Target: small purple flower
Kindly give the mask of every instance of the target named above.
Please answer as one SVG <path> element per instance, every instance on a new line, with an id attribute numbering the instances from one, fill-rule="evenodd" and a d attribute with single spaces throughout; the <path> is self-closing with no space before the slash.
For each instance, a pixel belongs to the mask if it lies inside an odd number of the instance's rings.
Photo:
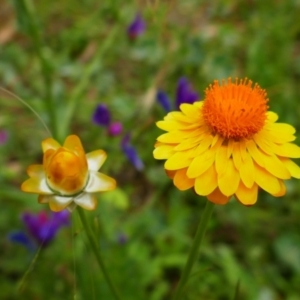
<path id="1" fill-rule="evenodd" d="M 99 104 L 96 108 L 96 109 L 93 115 L 93 122 L 97 125 L 99 125 L 105 127 L 109 126 L 109 125 L 111 121 L 110 111 L 109 110 L 105 104 Z"/>
<path id="2" fill-rule="evenodd" d="M 68 226 L 70 222 L 69 218 L 70 214 L 67 210 L 63 210 L 63 211 L 55 213 L 52 212 L 48 214 L 44 211 L 42 211 L 37 214 L 27 212 L 22 215 L 21 218 L 26 228 L 26 232 L 20 231 L 13 232 L 8 235 L 8 239 L 13 242 L 21 244 L 29 250 L 34 250 L 37 246 L 41 245 L 43 247 L 47 246 L 54 238 L 60 228 L 64 226 Z"/>
<path id="3" fill-rule="evenodd" d="M 170 100 L 167 94 L 164 92 L 160 90 L 158 91 L 156 96 L 157 100 L 166 112 L 170 112 L 172 109 Z"/>
<path id="4" fill-rule="evenodd" d="M 188 103 L 191 104 L 200 99 L 198 93 L 193 90 L 191 85 L 189 81 L 184 77 L 182 77 L 178 80 L 176 92 L 175 107 L 176 110 L 179 110 L 180 105 L 184 103 Z M 156 96 L 157 100 L 166 112 L 168 112 L 172 110 L 171 104 L 167 94 L 166 93 L 162 91 L 158 91 Z"/>
<path id="5" fill-rule="evenodd" d="M 8 135 L 7 131 L 2 129 L 1 131 L 0 129 L 0 145 L 2 145 L 6 143 L 8 139 Z"/>
<path id="6" fill-rule="evenodd" d="M 31 236 L 38 244 L 42 244 L 44 246 L 48 245 L 52 241 L 59 229 L 63 226 L 69 226 L 69 213 L 67 210 L 63 210 L 63 211 L 55 213 L 53 212 L 48 214 L 44 211 L 39 212 L 37 215 L 30 213 L 24 213 L 22 216 L 22 220 L 28 232 Z"/>
<path id="7" fill-rule="evenodd" d="M 146 26 L 145 22 L 142 17 L 140 13 L 136 13 L 135 17 L 131 24 L 128 26 L 127 31 L 129 38 L 134 39 L 143 34 L 146 28 Z"/>
<path id="8" fill-rule="evenodd" d="M 138 171 L 142 171 L 144 169 L 144 165 L 137 153 L 136 149 L 130 144 L 130 135 L 128 134 L 126 134 L 123 138 L 121 142 L 121 148 L 123 152 L 128 159 Z"/>
<path id="9" fill-rule="evenodd" d="M 122 132 L 123 128 L 123 127 L 121 122 L 113 122 L 109 125 L 108 130 L 109 135 L 113 136 L 117 136 L 118 135 Z"/>
<path id="10" fill-rule="evenodd" d="M 187 79 L 188 78 L 182 77 L 181 77 L 178 82 L 176 94 L 176 101 L 175 105 L 178 110 L 180 106 L 183 103 L 187 103 L 192 104 L 196 101 L 199 100 L 199 96 L 198 93 L 193 90 L 191 85 Z"/>

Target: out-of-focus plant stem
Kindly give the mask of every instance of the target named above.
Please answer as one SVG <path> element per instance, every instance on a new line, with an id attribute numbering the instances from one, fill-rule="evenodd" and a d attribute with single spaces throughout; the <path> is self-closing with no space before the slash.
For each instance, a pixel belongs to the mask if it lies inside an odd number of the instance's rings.
<path id="1" fill-rule="evenodd" d="M 93 252 L 94 252 L 95 256 L 106 281 L 110 288 L 115 300 L 121 300 L 121 299 L 120 295 L 115 286 L 107 270 L 100 252 L 100 249 L 94 235 L 92 230 L 88 223 L 83 209 L 79 207 L 78 206 L 77 210 L 82 223 L 88 238 L 89 243 Z"/>
<path id="2" fill-rule="evenodd" d="M 182 274 L 176 291 L 173 300 L 177 300 L 182 299 L 182 294 L 185 286 L 189 278 L 189 276 L 195 261 L 197 260 L 199 256 L 199 252 L 204 235 L 212 213 L 214 207 L 214 203 L 207 201 L 206 204 L 204 211 L 199 223 L 194 239 L 192 246 L 190 250 L 188 258 Z"/>
<path id="3" fill-rule="evenodd" d="M 69 126 L 73 115 L 76 108 L 78 108 L 79 102 L 83 98 L 88 86 L 90 85 L 90 79 L 92 75 L 96 72 L 103 58 L 103 57 L 110 48 L 115 41 L 119 32 L 119 26 L 115 24 L 115 26 L 109 33 L 105 40 L 101 42 L 97 51 L 94 57 L 85 69 L 82 74 L 80 82 L 77 84 L 70 97 L 70 99 L 65 111 L 64 116 L 59 128 L 61 136 L 65 136 L 69 130 Z"/>

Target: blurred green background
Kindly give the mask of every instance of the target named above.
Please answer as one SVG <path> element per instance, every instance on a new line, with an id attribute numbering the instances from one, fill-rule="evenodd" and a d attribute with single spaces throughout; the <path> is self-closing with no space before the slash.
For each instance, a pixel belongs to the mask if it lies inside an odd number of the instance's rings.
<path id="1" fill-rule="evenodd" d="M 189 191 L 179 193 L 164 173 L 163 162 L 154 160 L 152 154 L 154 142 L 161 132 L 154 124 L 166 114 L 155 99 L 157 89 L 163 89 L 173 99 L 178 79 L 183 75 L 188 78 L 197 92 L 203 97 L 205 87 L 215 79 L 242 77 L 250 78 L 268 92 L 270 110 L 279 114 L 279 122 L 291 123 L 300 133 L 300 87 L 300 0 L 197 1 L 193 0 L 138 1 L 104 0 L 26 1 L 34 18 L 28 18 L 23 0 L 5 1 L 0 2 L 0 85 L 18 96 L 34 108 L 49 126 L 56 126 L 57 135 L 63 140 L 67 134 L 73 133 L 80 136 L 87 152 L 100 148 L 109 154 L 102 171 L 117 179 L 119 189 L 99 196 L 98 209 L 88 214 L 91 223 L 99 238 L 106 264 L 122 295 L 124 300 L 163 300 L 170 299 L 178 280 L 206 200 Z M 48 135 L 41 123 L 31 111 L 8 93 L 0 89 L 0 129 L 8 134 L 7 140 L 0 145 L 0 299 L 113 299 L 88 246 L 76 210 L 72 215 L 72 226 L 62 230 L 51 244 L 37 254 L 10 242 L 6 237 L 11 230 L 22 228 L 21 213 L 27 211 L 37 212 L 48 207 L 37 204 L 36 196 L 22 193 L 18 187 L 27 178 L 25 170 L 29 164 L 40 163 L 42 158 L 40 143 Z M 252 207 L 244 207 L 233 199 L 228 205 L 216 207 L 203 246 L 201 257 L 187 286 L 183 299 L 225 300 L 233 299 L 237 282 L 241 281 L 238 299 L 261 300 L 300 300 L 300 184 L 294 179 L 287 182 L 288 193 L 282 198 L 274 198 L 261 191 L 257 204 Z M 99 103 L 106 103 L 114 119 L 123 123 L 124 133 L 131 132 L 131 140 L 145 166 L 142 171 L 137 171 L 123 154 L 120 145 L 122 136 L 112 137 L 91 121 L 94 110 Z M 139 11 L 146 23 L 146 32 L 134 39 L 128 37 L 127 28 Z M 54 123 L 45 103 L 50 96 L 55 104 L 57 117 Z"/>

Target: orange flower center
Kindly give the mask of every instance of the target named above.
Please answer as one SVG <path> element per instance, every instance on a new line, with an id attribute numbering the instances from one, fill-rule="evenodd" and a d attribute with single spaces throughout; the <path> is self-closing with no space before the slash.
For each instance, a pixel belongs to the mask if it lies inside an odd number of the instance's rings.
<path id="1" fill-rule="evenodd" d="M 79 192 L 83 189 L 86 184 L 88 177 L 88 172 L 86 160 L 84 154 L 80 152 L 80 156 L 64 148 L 60 148 L 56 151 L 52 149 L 45 152 L 44 157 L 44 165 L 46 174 L 47 182 L 49 187 L 63 195 L 71 195 L 75 194 Z"/>
<path id="2" fill-rule="evenodd" d="M 237 80 L 233 84 L 230 77 L 227 82 L 224 79 L 221 86 L 217 80 L 205 90 L 206 96 L 202 109 L 203 117 L 207 125 L 211 128 L 213 132 L 222 136 L 227 139 L 232 139 L 239 140 L 245 138 L 250 138 L 256 133 L 260 131 L 264 125 L 266 118 L 266 112 L 268 108 L 267 104 L 268 100 L 266 91 L 260 88 L 258 84 L 255 84 L 252 88 L 252 81 L 247 79 L 248 78 Z"/>

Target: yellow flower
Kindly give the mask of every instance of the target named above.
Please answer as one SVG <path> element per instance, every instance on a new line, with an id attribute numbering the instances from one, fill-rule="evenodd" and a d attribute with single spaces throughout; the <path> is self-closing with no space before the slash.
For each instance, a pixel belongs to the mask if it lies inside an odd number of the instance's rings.
<path id="1" fill-rule="evenodd" d="M 166 159 L 164 167 L 168 176 L 173 179 L 174 185 L 180 190 L 185 190 L 193 187 L 197 194 L 205 196 L 212 202 L 218 204 L 226 204 L 233 195 L 244 205 L 253 205 L 257 200 L 258 188 L 262 189 L 276 197 L 283 196 L 286 192 L 284 181 L 292 177 L 300 178 L 300 168 L 289 158 L 300 158 L 300 148 L 291 142 L 295 140 L 295 130 L 292 126 L 282 123 L 276 123 L 278 116 L 274 112 L 268 111 L 266 91 L 260 88 L 256 83 L 253 87 L 252 81 L 245 79 L 232 82 L 230 77 L 227 81 L 223 80 L 221 85 L 216 81 L 206 89 L 204 101 L 200 101 L 193 104 L 182 104 L 179 112 L 171 112 L 161 121 L 157 122 L 157 126 L 168 132 L 158 137 L 153 156 L 157 159 Z"/>
<path id="2" fill-rule="evenodd" d="M 104 162 L 106 158 L 106 153 L 102 150 L 96 150 L 86 154 L 79 138 L 75 135 L 69 135 L 66 139 L 62 147 L 58 142 L 52 138 L 45 139 L 42 143 L 42 148 L 44 153 L 43 160 L 43 165 L 30 165 L 27 170 L 29 177 L 21 186 L 22 191 L 26 192 L 39 194 L 38 203 L 49 203 L 50 209 L 55 212 L 60 211 L 67 207 L 68 209 L 73 210 L 78 205 L 88 210 L 92 210 L 96 208 L 97 202 L 94 193 L 98 192 L 107 191 L 115 189 L 116 183 L 114 179 L 104 174 L 97 172 Z"/>

